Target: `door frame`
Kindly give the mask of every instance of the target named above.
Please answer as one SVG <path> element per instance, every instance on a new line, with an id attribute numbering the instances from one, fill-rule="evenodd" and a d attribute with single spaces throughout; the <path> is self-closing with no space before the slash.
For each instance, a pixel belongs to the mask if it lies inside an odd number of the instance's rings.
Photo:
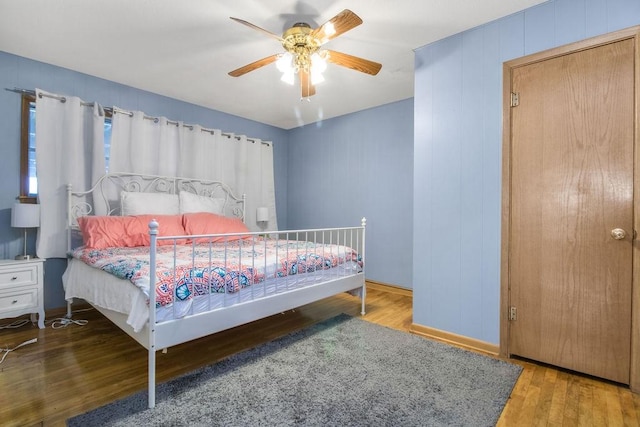
<path id="1" fill-rule="evenodd" d="M 640 25 L 536 53 L 508 61 L 503 64 L 503 100 L 502 169 L 501 249 L 500 286 L 500 356 L 510 357 L 509 341 L 510 327 L 509 315 L 510 299 L 510 268 L 509 264 L 511 174 L 511 82 L 513 69 L 572 53 L 628 39 L 634 39 L 635 52 L 634 135 L 634 149 L 633 196 L 634 200 L 633 217 L 634 236 L 636 231 L 640 230 L 640 107 L 639 99 L 640 86 Z M 630 387 L 633 392 L 640 392 L 640 239 L 633 238 L 632 277 L 632 300 L 639 303 L 632 303 L 631 324 Z"/>

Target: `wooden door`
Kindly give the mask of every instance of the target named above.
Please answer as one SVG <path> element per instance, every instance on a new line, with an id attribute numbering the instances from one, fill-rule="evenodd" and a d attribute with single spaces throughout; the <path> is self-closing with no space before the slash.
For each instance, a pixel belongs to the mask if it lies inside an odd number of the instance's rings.
<path id="1" fill-rule="evenodd" d="M 554 57 L 513 69 L 511 73 L 511 89 L 517 96 L 517 106 L 511 107 L 509 270 L 510 302 L 509 353 L 627 384 L 630 378 L 633 217 L 634 119 L 634 39 L 627 39 Z M 614 229 L 622 229 L 627 234 L 622 238 L 622 232 L 611 234 Z"/>

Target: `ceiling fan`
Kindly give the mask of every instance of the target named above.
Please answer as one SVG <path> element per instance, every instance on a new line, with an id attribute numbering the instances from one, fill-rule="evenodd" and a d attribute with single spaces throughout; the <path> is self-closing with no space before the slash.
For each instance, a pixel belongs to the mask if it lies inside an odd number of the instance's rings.
<path id="1" fill-rule="evenodd" d="M 259 31 L 279 41 L 286 52 L 272 55 L 246 65 L 228 73 L 231 77 L 238 77 L 269 64 L 276 62 L 277 67 L 283 74 L 282 80 L 293 85 L 295 73 L 299 75 L 302 97 L 307 98 L 316 93 L 315 85 L 323 80 L 322 73 L 326 68 L 327 62 L 342 66 L 371 75 L 376 75 L 381 68 L 381 64 L 361 58 L 332 50 L 321 49 L 325 43 L 359 25 L 364 21 L 352 11 L 345 9 L 318 28 L 312 29 L 309 24 L 300 22 L 285 31 L 281 37 L 244 20 L 232 17 L 231 19 L 242 24 Z"/>

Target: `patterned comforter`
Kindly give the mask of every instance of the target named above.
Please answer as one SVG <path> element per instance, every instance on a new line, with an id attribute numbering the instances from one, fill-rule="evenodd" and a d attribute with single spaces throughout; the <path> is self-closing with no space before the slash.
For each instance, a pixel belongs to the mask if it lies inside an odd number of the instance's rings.
<path id="1" fill-rule="evenodd" d="M 316 244 L 312 242 L 285 240 L 259 239 L 254 244 L 251 240 L 212 244 L 211 251 L 209 244 L 175 245 L 158 246 L 156 258 L 156 307 L 171 305 L 175 296 L 181 301 L 189 300 L 195 295 L 205 295 L 209 293 L 233 293 L 243 288 L 262 282 L 267 278 L 288 276 L 328 269 L 352 261 L 358 266 L 362 266 L 360 257 L 352 248 L 339 245 Z M 81 247 L 73 251 L 69 255 L 91 266 L 132 282 L 148 296 L 150 268 L 149 257 L 150 247 L 93 249 Z"/>

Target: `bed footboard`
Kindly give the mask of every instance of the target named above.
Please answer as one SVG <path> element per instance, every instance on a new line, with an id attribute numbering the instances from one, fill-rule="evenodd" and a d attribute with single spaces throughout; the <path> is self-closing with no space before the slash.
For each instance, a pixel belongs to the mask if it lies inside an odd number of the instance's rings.
<path id="1" fill-rule="evenodd" d="M 175 258 L 170 271 L 159 271 L 159 248 L 172 247 L 177 258 L 177 241 L 183 236 L 159 237 L 159 224 L 154 220 L 149 225 L 150 241 L 150 277 L 170 277 L 165 287 L 172 290 L 171 303 L 163 305 L 164 300 L 159 301 L 155 292 L 149 290 L 149 306 L 160 310 L 149 309 L 146 344 L 148 351 L 148 407 L 155 407 L 155 383 L 156 351 L 285 311 L 347 291 L 358 291 L 361 299 L 361 315 L 365 314 L 366 289 L 364 271 L 365 239 L 366 220 L 363 218 L 360 226 L 356 227 L 230 234 L 191 236 L 191 257 L 187 260 Z M 158 314 L 164 310 L 174 311 L 170 320 L 159 319 Z"/>

